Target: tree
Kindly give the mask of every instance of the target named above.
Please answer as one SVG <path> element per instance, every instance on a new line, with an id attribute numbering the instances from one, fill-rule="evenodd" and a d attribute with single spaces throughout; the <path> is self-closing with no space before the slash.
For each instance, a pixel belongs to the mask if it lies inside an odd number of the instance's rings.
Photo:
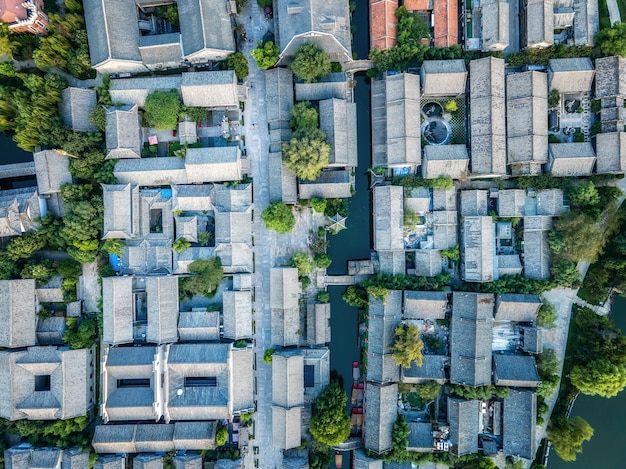
<path id="1" fill-rule="evenodd" d="M 328 165 L 330 152 L 330 145 L 326 140 L 326 135 L 320 130 L 316 128 L 309 128 L 305 129 L 299 129 L 294 132 L 290 141 L 283 144 L 282 148 L 283 154 L 283 162 L 287 168 L 291 170 L 298 178 L 305 180 L 314 180 L 318 178 L 323 168 Z"/>
<path id="2" fill-rule="evenodd" d="M 6 248 L 6 254 L 8 258 L 14 261 L 31 257 L 33 253 L 44 248 L 46 244 L 46 239 L 40 232 L 31 232 L 29 233 L 25 233 L 21 236 L 12 238 L 9 242 Z"/>
<path id="3" fill-rule="evenodd" d="M 319 254 L 315 254 L 314 259 L 316 266 L 321 269 L 326 269 L 331 265 L 332 261 L 331 257 L 327 254 L 321 253 L 317 253 Z"/>
<path id="4" fill-rule="evenodd" d="M 548 97 L 548 107 L 551 108 L 555 108 L 559 105 L 561 97 L 560 91 L 557 89 L 553 89 L 549 92 Z"/>
<path id="5" fill-rule="evenodd" d="M 191 247 L 191 243 L 185 238 L 184 237 L 180 237 L 173 243 L 172 248 L 174 250 L 178 253 L 179 253 L 188 248 Z"/>
<path id="6" fill-rule="evenodd" d="M 104 107 L 98 104 L 93 110 L 90 115 L 90 123 L 98 129 L 99 131 L 104 133 L 106 130 L 106 111 Z"/>
<path id="7" fill-rule="evenodd" d="M 188 270 L 191 276 L 182 279 L 182 289 L 193 296 L 196 295 L 211 296 L 217 289 L 224 276 L 224 272 L 222 267 L 221 260 L 218 256 L 214 258 L 205 260 L 201 259 L 196 260 L 189 264 Z"/>
<path id="8" fill-rule="evenodd" d="M 419 221 L 419 217 L 414 211 L 409 209 L 405 209 L 404 212 L 404 216 L 403 218 L 404 222 L 404 226 L 413 229 L 418 222 Z"/>
<path id="9" fill-rule="evenodd" d="M 343 299 L 348 305 L 359 308 L 363 308 L 368 305 L 368 296 L 367 291 L 363 288 L 357 285 L 349 285 L 346 289 L 342 296 Z"/>
<path id="10" fill-rule="evenodd" d="M 570 200 L 570 204 L 580 210 L 585 211 L 586 208 L 597 206 L 600 202 L 600 194 L 592 181 L 588 180 L 580 183 L 571 188 L 568 192 L 568 196 Z"/>
<path id="11" fill-rule="evenodd" d="M 248 76 L 249 72 L 248 62 L 245 56 L 240 52 L 236 52 L 229 55 L 227 59 L 227 65 L 229 70 L 234 70 L 238 81 L 242 81 Z"/>
<path id="12" fill-rule="evenodd" d="M 125 244 L 124 242 L 118 239 L 112 238 L 108 238 L 110 239 L 106 239 L 102 246 L 102 250 L 110 254 L 114 254 L 118 256 L 122 256 L 123 249 Z"/>
<path id="13" fill-rule="evenodd" d="M 576 454 L 582 452 L 582 445 L 584 441 L 590 440 L 594 433 L 593 429 L 585 420 L 580 417 L 575 417 L 561 425 L 550 424 L 547 429 L 547 435 L 559 457 L 565 461 L 576 461 Z"/>
<path id="14" fill-rule="evenodd" d="M 44 285 L 50 281 L 54 275 L 55 271 L 51 261 L 48 259 L 44 259 L 40 260 L 32 260 L 26 263 L 20 274 L 21 278 L 26 279 L 35 279 L 38 286 Z"/>
<path id="15" fill-rule="evenodd" d="M 78 158 L 70 158 L 69 165 L 69 172 L 76 178 L 86 180 L 90 180 L 94 178 L 96 171 L 105 163 L 105 155 L 99 150 L 94 149 L 83 154 Z"/>
<path id="16" fill-rule="evenodd" d="M 312 43 L 304 43 L 298 48 L 290 65 L 290 68 L 296 77 L 308 83 L 315 82 L 329 74 L 331 71 L 331 63 L 329 58 L 324 51 Z"/>
<path id="17" fill-rule="evenodd" d="M 271 203 L 263 212 L 261 217 L 268 229 L 281 233 L 286 233 L 292 231 L 296 223 L 295 217 L 290 207 L 280 201 Z"/>
<path id="18" fill-rule="evenodd" d="M 611 56 L 613 55 L 626 56 L 626 23 L 616 22 L 609 28 L 605 28 L 600 30 L 595 39 L 595 43 L 601 50 L 603 54 Z"/>
<path id="19" fill-rule="evenodd" d="M 388 294 L 388 290 L 386 287 L 377 285 L 367 285 L 366 290 L 367 294 L 372 296 L 375 299 L 380 300 L 384 303 L 385 300 Z"/>
<path id="20" fill-rule="evenodd" d="M 252 50 L 251 54 L 257 63 L 257 67 L 261 69 L 267 69 L 273 66 L 278 61 L 279 55 L 280 50 L 278 46 L 271 41 L 268 41 L 264 43 L 261 41 L 257 41 L 257 48 Z M 270 3 L 271 6 L 271 0 Z"/>
<path id="21" fill-rule="evenodd" d="M 178 121 L 178 117 L 181 105 L 177 90 L 171 90 L 169 91 L 154 91 L 147 96 L 144 103 L 145 119 L 148 126 L 157 128 L 157 130 L 170 130 L 176 128 Z"/>
<path id="22" fill-rule="evenodd" d="M 325 199 L 314 198 L 310 200 L 310 205 L 313 210 L 317 213 L 324 214 L 327 204 L 327 200 Z M 625 241 L 625 245 L 626 247 L 626 243 Z"/>
<path id="23" fill-rule="evenodd" d="M 603 249 L 605 241 L 602 228 L 589 215 L 572 212 L 569 212 L 556 219 L 553 230 L 548 234 L 548 243 L 555 254 L 567 261 L 576 262 L 583 260 L 594 262 Z"/>
<path id="24" fill-rule="evenodd" d="M 68 327 L 63 337 L 63 341 L 73 349 L 89 348 L 94 345 L 97 332 L 97 321 L 92 318 L 86 318 L 77 326 L 76 318 L 68 318 Z"/>
<path id="25" fill-rule="evenodd" d="M 299 276 L 303 276 L 309 273 L 313 270 L 313 264 L 310 257 L 308 253 L 302 251 L 294 254 L 291 258 L 290 263 L 292 267 L 297 267 Z"/>
<path id="26" fill-rule="evenodd" d="M 459 261 L 460 257 L 460 250 L 459 245 L 457 245 L 452 248 L 442 250 L 441 252 L 441 256 L 450 260 L 455 261 Z"/>
<path id="27" fill-rule="evenodd" d="M 215 442 L 216 446 L 218 447 L 223 446 L 226 444 L 228 437 L 228 431 L 226 427 L 220 424 L 218 429 L 216 433 Z"/>
<path id="28" fill-rule="evenodd" d="M 301 101 L 292 106 L 290 112 L 293 118 L 290 122 L 291 127 L 295 129 L 307 129 L 318 128 L 319 122 L 319 115 L 317 109 L 314 108 L 309 101 Z"/>
<path id="29" fill-rule="evenodd" d="M 181 115 L 186 116 L 189 120 L 194 121 L 200 121 L 204 120 L 207 116 L 207 109 L 202 107 L 189 107 L 183 106 L 181 110 Z"/>
<path id="30" fill-rule="evenodd" d="M 536 323 L 537 326 L 547 329 L 554 329 L 555 325 L 558 315 L 556 308 L 551 303 L 544 299 L 541 307 L 538 313 Z"/>
<path id="31" fill-rule="evenodd" d="M 274 354 L 275 350 L 270 348 L 271 349 L 266 349 L 263 356 L 263 362 L 268 365 L 272 363 L 272 355 Z"/>
<path id="32" fill-rule="evenodd" d="M 426 401 L 430 400 L 434 400 L 439 394 L 441 387 L 441 385 L 435 381 L 429 381 L 422 384 L 415 385 L 415 391 L 422 399 Z"/>
<path id="33" fill-rule="evenodd" d="M 553 278 L 557 285 L 569 287 L 577 286 L 580 282 L 580 274 L 577 268 L 577 264 L 572 261 L 557 260 L 552 265 L 550 270 Z"/>
<path id="34" fill-rule="evenodd" d="M 420 332 L 418 326 L 411 324 L 406 325 L 400 325 L 396 328 L 395 333 L 394 343 L 389 349 L 396 364 L 405 368 L 410 368 L 413 361 L 418 367 L 422 365 L 422 356 L 423 342 L 420 337 Z"/>
<path id="35" fill-rule="evenodd" d="M 615 396 L 626 387 L 626 368 L 624 365 L 611 363 L 608 359 L 598 359 L 592 361 L 586 365 L 575 365 L 570 373 L 570 379 L 573 385 L 585 394 L 592 395 L 597 395 L 609 398 Z"/>
<path id="36" fill-rule="evenodd" d="M 340 386 L 337 380 L 333 380 L 327 388 L 316 399 L 314 408 L 315 410 L 310 420 L 310 431 L 313 437 L 318 441 L 329 446 L 334 446 L 339 444 L 346 440 L 350 434 L 350 419 L 346 412 L 347 395 Z"/>
<path id="37" fill-rule="evenodd" d="M 329 303 L 330 301 L 330 294 L 326 291 L 319 291 L 316 296 L 316 300 L 320 302 L 321 303 Z"/>

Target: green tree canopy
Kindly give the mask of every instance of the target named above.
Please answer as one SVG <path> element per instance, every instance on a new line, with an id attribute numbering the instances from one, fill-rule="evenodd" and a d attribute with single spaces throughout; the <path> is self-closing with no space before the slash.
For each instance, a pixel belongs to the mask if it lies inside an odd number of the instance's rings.
<path id="1" fill-rule="evenodd" d="M 84 318 L 78 326 L 75 320 L 68 324 L 68 328 L 63 337 L 64 342 L 74 349 L 89 348 L 94 344 L 97 333 L 97 321 L 92 318 Z"/>
<path id="2" fill-rule="evenodd" d="M 282 202 L 272 202 L 262 213 L 261 217 L 268 229 L 281 233 L 286 233 L 292 231 L 295 226 L 296 221 L 291 208 Z"/>
<path id="3" fill-rule="evenodd" d="M 88 151 L 77 158 L 70 158 L 69 163 L 69 170 L 72 175 L 73 176 L 79 179 L 88 180 L 94 179 L 96 172 L 105 162 L 105 155 L 99 150 L 92 149 Z"/>
<path id="4" fill-rule="evenodd" d="M 368 305 L 368 296 L 367 292 L 363 287 L 356 285 L 349 285 L 346 289 L 342 296 L 344 300 L 348 305 L 359 308 L 363 308 Z"/>
<path id="5" fill-rule="evenodd" d="M 602 397 L 613 397 L 623 390 L 626 385 L 626 368 L 624 365 L 611 363 L 608 359 L 599 359 L 590 362 L 586 365 L 575 365 L 570 373 L 570 379 L 573 385 L 585 394 L 592 395 L 598 395 Z"/>
<path id="6" fill-rule="evenodd" d="M 415 385 L 415 392 L 424 400 L 434 400 L 439 394 L 441 387 L 441 385 L 435 381 L 427 381 L 426 383 Z"/>
<path id="7" fill-rule="evenodd" d="M 419 328 L 412 323 L 407 325 L 399 325 L 395 332 L 394 343 L 389 349 L 396 364 L 405 368 L 410 368 L 412 362 L 415 362 L 417 366 L 422 366 L 422 355 L 423 343 L 420 336 Z"/>
<path id="8" fill-rule="evenodd" d="M 39 260 L 32 260 L 26 263 L 20 274 L 21 278 L 26 279 L 35 279 L 38 286 L 44 285 L 50 281 L 55 274 L 55 271 L 52 262 L 48 259 L 43 259 Z"/>
<path id="9" fill-rule="evenodd" d="M 295 129 L 305 129 L 318 128 L 319 124 L 319 115 L 317 109 L 311 106 L 310 101 L 301 101 L 292 106 L 290 111 L 293 118 L 290 122 L 291 127 Z"/>
<path id="10" fill-rule="evenodd" d="M 192 295 L 201 295 L 211 297 L 218 287 L 223 278 L 224 274 L 220 257 L 205 260 L 201 259 L 196 260 L 189 264 L 188 270 L 191 276 L 182 279 L 182 288 L 184 292 Z"/>
<path id="11" fill-rule="evenodd" d="M 555 254 L 565 260 L 572 262 L 576 262 L 583 260 L 594 262 L 602 252 L 605 241 L 604 235 L 602 227 L 595 223 L 594 219 L 588 215 L 574 212 L 568 212 L 555 220 L 553 229 L 548 236 L 548 243 Z"/>
<path id="12" fill-rule="evenodd" d="M 332 262 L 332 258 L 327 254 L 323 253 L 319 253 L 315 254 L 314 259 L 316 266 L 321 269 L 326 269 L 330 266 Z"/>
<path id="13" fill-rule="evenodd" d="M 626 23 L 616 22 L 609 28 L 601 29 L 597 35 L 595 41 L 596 46 L 600 47 L 604 55 L 613 55 L 626 56 Z"/>
<path id="14" fill-rule="evenodd" d="M 313 270 L 313 263 L 308 253 L 301 251 L 294 254 L 291 258 L 290 262 L 291 266 L 296 267 L 298 270 L 299 277 L 305 275 L 309 273 Z"/>
<path id="15" fill-rule="evenodd" d="M 590 440 L 594 432 L 592 427 L 585 420 L 580 417 L 575 417 L 561 425 L 549 424 L 547 431 L 547 435 L 559 457 L 565 461 L 575 461 L 577 453 L 582 453 L 582 442 Z"/>
<path id="16" fill-rule="evenodd" d="M 268 41 L 264 43 L 261 41 L 257 41 L 257 48 L 252 50 L 251 54 L 257 63 L 258 68 L 263 69 L 267 69 L 273 66 L 278 61 L 279 55 L 279 47 L 271 41 Z"/>
<path id="17" fill-rule="evenodd" d="M 290 66 L 290 68 L 296 77 L 308 83 L 315 82 L 329 74 L 331 71 L 331 63 L 329 57 L 319 47 L 312 43 L 303 43 L 297 50 Z"/>
<path id="18" fill-rule="evenodd" d="M 146 122 L 149 127 L 154 127 L 160 130 L 170 130 L 176 128 L 181 105 L 180 99 L 176 90 L 168 91 L 154 91 L 147 96 L 144 104 L 145 118 Z"/>
<path id="19" fill-rule="evenodd" d="M 291 140 L 283 144 L 282 148 L 283 154 L 283 161 L 286 167 L 292 171 L 299 178 L 305 180 L 314 180 L 318 178 L 323 168 L 328 165 L 330 152 L 330 145 L 326 140 L 326 135 L 320 130 L 316 128 L 309 128 L 305 129 L 299 129 L 293 133 Z"/>
<path id="20" fill-rule="evenodd" d="M 239 81 L 242 81 L 248 76 L 249 72 L 248 62 L 245 56 L 240 52 L 236 52 L 229 55 L 227 59 L 227 65 L 229 70 L 234 70 L 236 76 Z"/>
<path id="21" fill-rule="evenodd" d="M 350 434 L 350 419 L 346 412 L 347 395 L 340 386 L 337 380 L 333 380 L 327 388 L 316 399 L 314 408 L 315 410 L 310 420 L 310 431 L 313 437 L 318 441 L 329 446 L 334 446 L 339 444 L 346 440 Z"/>

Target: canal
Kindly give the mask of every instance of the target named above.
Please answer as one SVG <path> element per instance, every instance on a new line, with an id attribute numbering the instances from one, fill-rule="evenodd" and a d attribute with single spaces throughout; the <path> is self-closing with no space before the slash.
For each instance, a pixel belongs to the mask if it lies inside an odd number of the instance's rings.
<path id="1" fill-rule="evenodd" d="M 349 215 L 346 221 L 346 229 L 333 236 L 329 236 L 330 245 L 328 252 L 333 261 L 328 270 L 329 275 L 341 275 L 347 273 L 347 260 L 358 259 L 369 259 L 371 250 L 370 219 L 371 208 L 370 203 L 369 181 L 367 170 L 371 166 L 370 97 L 370 80 L 363 75 L 356 77 L 356 86 L 354 90 L 354 99 L 357 105 L 357 136 L 358 166 L 355 171 L 355 193 L 349 202 Z M 350 397 L 352 381 L 352 362 L 361 359 L 358 344 L 358 309 L 346 305 L 341 296 L 346 287 L 328 287 L 331 298 L 331 369 L 340 379 L 348 395 Z M 352 17 L 353 29 L 353 49 L 358 59 L 367 58 L 369 53 L 369 11 L 367 2 L 359 2 Z"/>
<path id="2" fill-rule="evenodd" d="M 595 467 L 602 469 L 622 469 L 626 467 L 626 458 L 625 431 L 622 425 L 626 420 L 626 391 L 623 391 L 615 397 L 610 399 L 580 395 L 576 401 L 571 416 L 580 416 L 587 420 L 594 430 L 594 435 L 591 440 L 583 444 L 583 453 L 578 455 L 576 461 L 567 463 L 560 459 L 552 449 L 550 456 L 548 469 L 587 469 Z M 611 318 L 622 331 L 626 331 L 626 297 L 617 297 L 613 304 Z"/>
<path id="3" fill-rule="evenodd" d="M 0 132 L 0 165 L 5 165 L 17 163 L 24 163 L 33 161 L 33 154 L 20 149 L 10 136 Z M 33 176 L 25 176 L 27 177 L 22 177 L 7 179 L 0 179 L 0 190 L 16 189 L 18 188 L 36 186 L 36 178 Z"/>

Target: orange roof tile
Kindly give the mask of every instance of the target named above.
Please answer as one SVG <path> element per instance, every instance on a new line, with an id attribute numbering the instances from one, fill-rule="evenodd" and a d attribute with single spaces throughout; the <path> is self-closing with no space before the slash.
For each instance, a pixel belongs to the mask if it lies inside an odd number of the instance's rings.
<path id="1" fill-rule="evenodd" d="M 434 43 L 435 47 L 449 47 L 458 43 L 458 25 L 459 21 L 458 6 L 458 0 L 434 0 L 434 8 L 433 12 L 434 22 Z"/>
<path id="2" fill-rule="evenodd" d="M 404 4 L 405 8 L 409 11 L 427 11 L 428 9 L 428 0 L 404 0 Z"/>
<path id="3" fill-rule="evenodd" d="M 395 16 L 395 12 L 398 7 L 398 0 L 370 0 L 370 34 L 371 48 L 383 50 L 393 47 L 395 45 L 397 36 L 397 20 Z"/>

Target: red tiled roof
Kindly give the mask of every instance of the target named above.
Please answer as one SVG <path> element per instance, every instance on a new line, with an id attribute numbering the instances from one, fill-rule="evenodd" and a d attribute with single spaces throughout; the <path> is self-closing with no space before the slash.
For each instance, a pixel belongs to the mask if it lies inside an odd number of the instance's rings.
<path id="1" fill-rule="evenodd" d="M 458 6 L 458 0 L 434 0 L 434 8 L 433 12 L 434 22 L 434 43 L 435 47 L 449 47 L 458 43 L 458 25 L 459 21 Z"/>
<path id="2" fill-rule="evenodd" d="M 13 23 L 19 20 L 23 20 L 27 19 L 28 15 L 27 9 L 22 5 L 23 0 L 0 0 L 0 21 L 8 24 Z"/>
<path id="3" fill-rule="evenodd" d="M 370 0 L 370 34 L 371 48 L 383 50 L 393 47 L 395 45 L 397 36 L 397 20 L 395 16 L 395 12 L 398 7 L 398 0 Z"/>
<path id="4" fill-rule="evenodd" d="M 405 8 L 409 11 L 427 11 L 428 9 L 428 0 L 404 0 L 404 4 Z"/>

